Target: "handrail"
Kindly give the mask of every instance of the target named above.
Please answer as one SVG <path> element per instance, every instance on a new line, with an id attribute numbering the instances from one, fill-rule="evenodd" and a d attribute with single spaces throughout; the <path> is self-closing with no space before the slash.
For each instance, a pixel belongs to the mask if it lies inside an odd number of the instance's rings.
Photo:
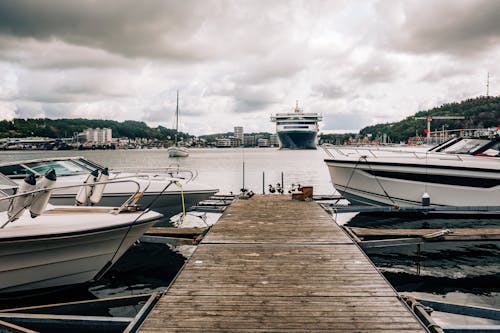
<path id="1" fill-rule="evenodd" d="M 137 174 L 128 177 L 132 177 L 140 175 L 144 173 L 157 171 L 159 173 L 161 172 L 169 175 L 174 178 L 176 174 L 180 176 L 176 178 L 178 178 L 186 180 L 186 183 L 192 181 L 197 178 L 198 174 L 196 170 L 194 171 L 190 169 L 182 168 L 184 169 L 167 166 L 169 167 L 154 167 L 146 168 L 130 167 L 126 167 L 114 168 L 109 171 L 118 174 L 128 172 L 135 173 Z M 184 174 L 182 173 L 188 174 L 188 177 L 184 177 L 180 174 Z"/>
<path id="2" fill-rule="evenodd" d="M 0 197 L 0 201 L 8 200 L 12 200 L 18 197 L 30 195 L 41 192 L 46 192 L 55 190 L 59 189 L 76 188 L 86 186 L 92 186 L 100 184 L 123 183 L 134 183 L 137 187 L 136 191 L 119 207 L 117 211 L 120 212 L 128 205 L 136 199 L 140 192 L 140 186 L 139 182 L 131 179 L 127 179 L 119 180 L 114 179 L 106 181 L 96 182 L 90 184 L 84 183 L 80 184 L 68 185 L 57 186 L 49 188 L 37 189 L 33 190 L 6 196 Z M 2 229 L 8 224 L 14 220 L 13 218 L 21 211 L 15 213 L 12 218 L 9 218 L 5 223 L 0 226 L 0 229 Z M 21 209 L 25 209 L 28 207 L 24 207 Z"/>

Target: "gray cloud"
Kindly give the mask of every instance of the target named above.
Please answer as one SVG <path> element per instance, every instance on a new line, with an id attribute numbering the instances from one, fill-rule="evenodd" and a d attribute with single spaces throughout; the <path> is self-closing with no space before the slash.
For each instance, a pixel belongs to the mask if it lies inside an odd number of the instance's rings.
<path id="1" fill-rule="evenodd" d="M 32 38 L 45 41 L 60 40 L 70 44 L 85 46 L 104 50 L 132 57 L 146 56 L 151 57 L 161 57 L 165 56 L 182 60 L 187 57 L 196 57 L 195 53 L 185 53 L 182 48 L 183 40 L 194 34 L 203 22 L 200 16 L 202 11 L 208 8 L 201 3 L 194 3 L 188 0 L 183 2 L 152 0 L 144 3 L 130 0 L 97 2 L 93 1 L 79 1 L 49 0 L 44 2 L 29 0 L 9 1 L 0 3 L 0 33 L 12 36 L 26 38 Z"/>
<path id="2" fill-rule="evenodd" d="M 390 42 L 399 50 L 424 54 L 429 52 L 438 53 L 445 53 L 460 57 L 469 57 L 496 47 L 500 39 L 500 2 L 487 0 L 471 1 L 467 0 L 463 1 L 445 0 L 447 1 L 405 1 L 401 2 L 399 22 L 392 21 L 391 23 L 400 23 L 398 27 L 389 33 Z M 386 10 L 388 5 L 394 4 L 392 1 L 385 1 L 380 5 L 379 10 Z"/>
<path id="3" fill-rule="evenodd" d="M 337 84 L 331 84 L 321 83 L 314 86 L 313 89 L 319 97 L 331 99 L 337 99 L 342 98 L 348 95 L 348 93 L 345 88 Z"/>
<path id="4" fill-rule="evenodd" d="M 152 0 L 145 2 L 111 0 L 107 1 L 20 0 L 0 2 L 0 119 L 18 116 L 77 117 L 144 120 L 153 125 L 172 126 L 175 107 L 175 90 L 180 89 L 181 127 L 195 134 L 229 131 L 236 125 L 243 125 L 247 131 L 272 130 L 269 114 L 290 110 L 296 99 L 307 111 L 324 113 L 323 130 L 354 130 L 373 123 L 397 120 L 413 113 L 442 103 L 484 94 L 486 71 L 490 71 L 494 78 L 500 74 L 497 19 L 500 3 L 483 0 L 445 0 L 437 2 L 428 0 L 308 1 L 295 0 L 257 1 L 216 0 L 196 1 Z M 495 80 L 491 81 L 490 94 L 500 93 Z"/>

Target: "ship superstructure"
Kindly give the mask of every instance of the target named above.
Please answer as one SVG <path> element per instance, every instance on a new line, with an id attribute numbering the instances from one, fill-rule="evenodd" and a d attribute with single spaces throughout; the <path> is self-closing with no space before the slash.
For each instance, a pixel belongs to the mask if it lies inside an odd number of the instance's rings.
<path id="1" fill-rule="evenodd" d="M 276 122 L 276 132 L 278 136 L 280 144 L 280 148 L 297 149 L 316 149 L 317 139 L 317 134 L 319 130 L 318 122 L 322 120 L 322 116 L 317 113 L 304 113 L 302 109 L 298 107 L 298 101 L 292 112 L 286 113 L 279 113 L 271 117 L 271 121 Z"/>

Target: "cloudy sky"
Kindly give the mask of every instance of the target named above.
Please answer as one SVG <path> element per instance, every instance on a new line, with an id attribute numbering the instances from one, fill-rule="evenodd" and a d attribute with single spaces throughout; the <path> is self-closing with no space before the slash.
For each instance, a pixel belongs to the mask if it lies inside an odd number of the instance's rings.
<path id="1" fill-rule="evenodd" d="M 306 111 L 323 113 L 322 132 L 357 130 L 369 124 L 398 120 L 413 113 L 452 101 L 485 95 L 487 71 L 491 73 L 490 95 L 500 94 L 500 0 L 371 0 L 367 1 L 193 0 L 128 0 L 112 1 L 80 0 L 76 1 L 58 0 L 0 1 L 0 119 L 37 117 L 70 118 L 76 117 L 144 121 L 152 126 L 173 127 L 176 89 L 180 91 L 181 130 L 197 135 L 229 131 L 236 125 L 244 126 L 245 131 L 272 131 L 274 127 L 269 118 L 272 113 L 290 111 L 297 99 Z"/>

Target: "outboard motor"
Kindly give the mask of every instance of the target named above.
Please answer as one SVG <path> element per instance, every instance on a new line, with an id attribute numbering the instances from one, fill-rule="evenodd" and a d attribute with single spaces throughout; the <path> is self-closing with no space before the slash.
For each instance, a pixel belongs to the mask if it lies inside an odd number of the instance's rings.
<path id="1" fill-rule="evenodd" d="M 270 184 L 268 186 L 270 187 L 268 189 L 269 193 L 275 193 L 276 191 L 274 187 Z"/>
<path id="2" fill-rule="evenodd" d="M 13 221 L 19 218 L 27 207 L 29 206 L 31 202 L 32 197 L 31 193 L 26 195 L 20 196 L 13 199 L 9 207 L 8 212 L 8 217 Z M 36 179 L 34 174 L 30 174 L 25 177 L 23 182 L 20 186 L 16 194 L 21 194 L 27 192 L 33 191 L 36 187 Z"/>
<path id="3" fill-rule="evenodd" d="M 47 205 L 52 192 L 51 188 L 55 185 L 57 177 L 54 169 L 49 169 L 42 179 L 39 180 L 37 186 L 36 184 L 36 189 L 46 189 L 46 191 L 37 192 L 33 197 L 30 208 L 31 217 L 35 218 L 36 217 L 42 214 L 45 209 Z"/>
<path id="4" fill-rule="evenodd" d="M 86 204 L 88 199 L 92 192 L 92 184 L 96 182 L 99 174 L 99 170 L 95 168 L 90 174 L 84 182 L 84 184 L 88 184 L 89 185 L 80 187 L 75 199 L 77 205 L 84 205 Z"/>
<path id="5" fill-rule="evenodd" d="M 93 186 L 92 193 L 90 197 L 90 203 L 95 204 L 99 203 L 102 198 L 104 190 L 106 186 L 106 184 L 98 184 Z M 97 178 L 96 182 L 104 182 L 108 181 L 109 177 L 109 172 L 108 168 L 103 168 L 105 169 L 100 170 L 99 175 Z"/>

